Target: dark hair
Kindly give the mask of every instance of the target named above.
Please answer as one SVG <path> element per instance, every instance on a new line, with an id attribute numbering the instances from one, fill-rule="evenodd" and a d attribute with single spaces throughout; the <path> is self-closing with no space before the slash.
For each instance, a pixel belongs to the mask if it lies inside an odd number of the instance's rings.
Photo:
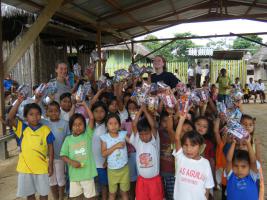
<path id="1" fill-rule="evenodd" d="M 147 131 L 151 130 L 151 127 L 147 119 L 146 118 L 142 118 L 144 119 L 139 120 L 137 124 L 137 129 L 139 133 L 143 131 Z"/>
<path id="2" fill-rule="evenodd" d="M 128 115 L 128 120 L 127 118 L 126 122 L 131 122 L 132 120 L 130 116 L 129 109 L 129 105 L 132 104 L 134 104 L 138 109 L 138 104 L 134 101 L 130 99 L 129 100 L 127 103 L 125 108 L 126 108 Z"/>
<path id="3" fill-rule="evenodd" d="M 256 122 L 256 118 L 253 117 L 249 115 L 245 114 L 243 114 L 240 121 L 242 122 L 242 121 L 246 119 L 251 120 L 254 122 L 255 120 Z"/>
<path id="4" fill-rule="evenodd" d="M 105 116 L 103 120 L 103 122 L 104 122 L 107 116 L 108 112 L 108 110 L 105 103 L 101 101 L 97 101 L 97 102 L 93 104 L 91 109 L 93 113 L 94 111 L 94 110 L 98 108 L 99 107 L 103 108 L 105 112 Z"/>
<path id="5" fill-rule="evenodd" d="M 225 68 L 222 68 L 220 71 L 221 75 L 223 73 L 226 73 L 227 72 Z"/>
<path id="6" fill-rule="evenodd" d="M 201 120 L 206 120 L 208 123 L 208 129 L 206 134 L 204 135 L 203 136 L 204 139 L 207 139 L 213 141 L 211 142 L 216 142 L 214 141 L 213 126 L 213 122 L 210 120 L 205 116 L 200 116 L 198 117 L 194 120 L 194 124 Z"/>
<path id="7" fill-rule="evenodd" d="M 54 101 L 53 100 L 50 104 L 49 102 L 47 109 L 49 106 L 53 106 L 57 107 L 57 108 L 60 112 L 60 106 L 58 102 Z"/>
<path id="8" fill-rule="evenodd" d="M 67 93 L 69 92 L 65 93 L 64 93 L 60 95 L 60 103 L 63 99 L 68 98 L 71 100 L 71 93 Z"/>
<path id="9" fill-rule="evenodd" d="M 69 128 L 72 133 L 72 127 L 74 123 L 75 120 L 79 118 L 81 119 L 83 123 L 85 128 L 86 128 L 86 121 L 83 115 L 79 113 L 77 113 L 73 114 L 70 118 L 69 123 Z"/>
<path id="10" fill-rule="evenodd" d="M 250 163 L 250 159 L 248 151 L 244 150 L 236 150 L 233 157 L 232 162 L 241 161 L 245 161 L 249 163 Z"/>
<path id="11" fill-rule="evenodd" d="M 194 125 L 190 120 L 186 119 L 185 118 L 184 125 L 186 124 L 189 125 L 194 129 Z"/>
<path id="12" fill-rule="evenodd" d="M 162 122 L 164 118 L 169 116 L 169 113 L 165 111 L 163 111 L 162 113 L 161 111 L 160 118 L 160 125 L 161 123 Z"/>
<path id="13" fill-rule="evenodd" d="M 107 116 L 105 123 L 106 127 L 107 127 L 108 122 L 111 118 L 115 118 L 118 122 L 120 127 L 121 125 L 121 123 L 119 115 L 115 113 L 109 113 Z"/>
<path id="14" fill-rule="evenodd" d="M 24 113 L 23 114 L 24 118 L 26 118 L 28 114 L 31 109 L 35 109 L 39 111 L 37 112 L 41 113 L 39 114 L 42 115 L 42 111 L 39 105 L 35 103 L 29 103 L 31 104 L 26 104 L 24 108 Z"/>
<path id="15" fill-rule="evenodd" d="M 35 84 L 32 88 L 33 92 L 34 91 L 39 87 L 38 83 L 36 86 Z"/>
<path id="16" fill-rule="evenodd" d="M 181 143 L 182 147 L 185 143 L 187 139 L 194 145 L 200 145 L 200 146 L 204 144 L 204 139 L 200 134 L 193 130 L 194 131 L 187 132 L 182 136 L 181 141 Z"/>

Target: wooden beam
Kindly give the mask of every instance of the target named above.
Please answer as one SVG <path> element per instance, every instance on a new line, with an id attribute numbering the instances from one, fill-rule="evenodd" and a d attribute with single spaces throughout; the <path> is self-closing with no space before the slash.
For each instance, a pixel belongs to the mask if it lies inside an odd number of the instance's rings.
<path id="1" fill-rule="evenodd" d="M 149 30 L 144 26 L 140 25 L 140 22 L 135 19 L 132 15 L 127 12 L 124 12 L 124 15 L 127 17 L 137 25 L 143 28 L 144 30 L 148 32 Z M 121 8 L 116 0 L 105 0 L 106 2 L 114 8 L 119 11 L 122 11 L 122 8 Z"/>
<path id="2" fill-rule="evenodd" d="M 99 61 L 97 63 L 97 81 L 101 75 L 101 60 L 102 62 L 101 55 L 101 30 L 99 27 L 97 30 L 97 54 L 98 52 Z"/>
<path id="3" fill-rule="evenodd" d="M 173 12 L 175 13 L 176 11 L 175 4 L 174 6 L 173 0 L 169 0 L 169 3 L 171 7 Z M 179 20 L 179 16 L 177 13 L 176 18 L 178 20 Z"/>
<path id="4" fill-rule="evenodd" d="M 131 59 L 133 64 L 135 59 L 134 54 L 134 44 L 132 39 L 131 41 Z"/>
<path id="5" fill-rule="evenodd" d="M 121 10 L 121 11 L 105 15 L 101 17 L 97 20 L 98 22 L 118 16 L 124 14 L 125 12 L 129 12 L 128 13 L 136 10 L 144 8 L 148 6 L 150 6 L 159 2 L 164 1 L 162 0 L 152 0 L 141 4 L 135 5 Z"/>
<path id="6" fill-rule="evenodd" d="M 267 4 L 265 3 L 256 3 L 253 5 L 253 3 L 253 2 L 242 1 L 238 0 L 227 0 L 227 4 L 237 5 L 238 6 L 243 6 L 241 5 L 246 6 L 252 6 L 252 5 L 255 7 L 266 9 L 267 9 Z"/>
<path id="7" fill-rule="evenodd" d="M 259 0 L 254 0 L 251 6 L 249 6 L 249 7 L 245 13 L 244 15 L 246 15 L 250 12 L 253 7 L 257 2 Z"/>
<path id="8" fill-rule="evenodd" d="M 4 86 L 3 82 L 4 78 L 4 68 L 3 61 L 2 42 L 2 21 L 1 8 L 0 11 L 0 81 L 0 116 L 3 120 L 5 117 L 5 103 L 4 90 Z M 8 155 L 7 148 L 7 142 L 0 142 L 0 159 L 2 160 L 7 159 Z M 6 136 L 6 129 L 5 125 L 1 122 L 0 123 L 0 137 L 3 137 L 5 134 Z M 1 0 L 0 1 L 0 6 L 1 4 Z"/>
<path id="9" fill-rule="evenodd" d="M 19 60 L 24 54 L 29 47 L 35 40 L 54 14 L 60 7 L 63 1 L 64 0 L 50 0 L 39 16 L 27 32 L 22 36 L 21 40 L 17 46 L 11 53 L 9 57 L 7 59 L 4 64 L 4 74 L 7 75 L 15 66 Z"/>

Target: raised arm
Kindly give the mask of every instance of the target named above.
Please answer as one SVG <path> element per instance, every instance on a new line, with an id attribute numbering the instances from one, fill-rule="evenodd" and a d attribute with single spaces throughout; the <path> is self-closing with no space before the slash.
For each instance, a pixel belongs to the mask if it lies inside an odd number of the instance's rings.
<path id="1" fill-rule="evenodd" d="M 16 103 L 15 104 L 11 109 L 9 113 L 8 112 L 7 120 L 7 124 L 12 127 L 12 126 L 16 126 L 17 122 L 16 119 L 16 115 L 19 107 L 22 102 L 23 102 L 24 98 L 21 96 L 19 96 Z"/>
<path id="2" fill-rule="evenodd" d="M 125 108 L 123 102 L 123 93 L 122 95 L 123 86 L 124 82 L 119 82 L 118 84 L 114 84 L 114 90 L 115 90 L 114 92 L 118 103 L 119 111 L 123 111 Z"/>
<path id="3" fill-rule="evenodd" d="M 220 119 L 218 118 L 216 118 L 214 124 L 214 132 L 216 140 L 217 145 L 218 145 L 222 142 L 222 138 L 221 138 L 219 130 L 220 124 Z"/>
<path id="4" fill-rule="evenodd" d="M 143 112 L 143 106 L 142 106 L 137 113 L 134 120 L 133 119 L 132 126 L 132 130 L 135 135 L 138 131 L 137 128 L 137 124 Z"/>
<path id="5" fill-rule="evenodd" d="M 181 115 L 179 120 L 178 125 L 176 129 L 175 137 L 175 141 L 176 151 L 179 151 L 181 147 L 181 137 L 182 129 L 185 119 L 185 115 Z"/>
<path id="6" fill-rule="evenodd" d="M 84 108 L 85 108 L 87 113 L 89 117 L 88 127 L 89 126 L 92 130 L 94 127 L 94 116 L 91 110 L 87 105 L 85 101 L 83 101 L 82 104 Z"/>
<path id="7" fill-rule="evenodd" d="M 103 88 L 99 90 L 96 94 L 97 95 L 94 95 L 93 99 L 92 99 L 89 107 L 90 109 L 92 105 L 97 101 L 98 101 L 99 98 L 102 93 L 104 92 L 105 88 Z"/>
<path id="8" fill-rule="evenodd" d="M 253 149 L 250 141 L 251 141 L 249 137 L 246 141 L 247 146 L 250 160 L 250 169 L 256 173 L 258 173 L 258 171 L 256 163 L 256 157 L 255 153 Z"/>
<path id="9" fill-rule="evenodd" d="M 148 120 L 148 122 L 151 128 L 152 133 L 154 136 L 155 137 L 157 136 L 156 125 L 154 120 L 150 113 L 148 111 L 145 105 L 143 108 L 143 111 L 147 120 Z"/>
<path id="10" fill-rule="evenodd" d="M 171 143 L 175 143 L 175 132 L 173 128 L 174 126 L 174 114 L 173 109 L 167 108 L 166 107 L 166 111 L 167 111 L 169 115 L 168 114 L 167 125 L 167 132 L 170 138 L 171 142 Z"/>
<path id="11" fill-rule="evenodd" d="M 229 173 L 232 169 L 232 162 L 233 158 L 236 145 L 236 140 L 234 139 L 231 145 L 229 150 L 228 151 L 227 156 L 226 160 L 227 158 L 226 172 L 228 176 Z"/>

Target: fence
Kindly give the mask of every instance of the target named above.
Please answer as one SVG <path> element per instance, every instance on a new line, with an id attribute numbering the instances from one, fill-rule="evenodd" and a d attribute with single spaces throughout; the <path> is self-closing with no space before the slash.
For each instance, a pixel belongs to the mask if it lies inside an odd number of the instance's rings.
<path id="1" fill-rule="evenodd" d="M 211 69 L 210 73 L 211 79 L 211 83 L 215 83 L 218 76 L 219 71 L 223 68 L 226 68 L 229 76 L 231 80 L 232 83 L 236 77 L 240 77 L 240 82 L 243 87 L 246 82 L 247 71 L 247 67 L 245 61 L 243 60 L 212 60 L 211 65 Z M 177 76 L 181 81 L 187 83 L 188 79 L 188 63 L 186 62 L 168 62 L 167 65 L 167 71 L 171 72 Z M 127 70 L 129 65 L 127 65 L 121 66 L 117 65 L 115 66 L 107 66 L 106 68 L 106 72 L 107 72 L 112 76 L 114 75 L 114 71 L 118 70 L 119 69 L 125 69 Z M 148 65 L 147 63 L 138 63 L 139 66 Z M 177 74 L 176 72 L 177 69 Z"/>

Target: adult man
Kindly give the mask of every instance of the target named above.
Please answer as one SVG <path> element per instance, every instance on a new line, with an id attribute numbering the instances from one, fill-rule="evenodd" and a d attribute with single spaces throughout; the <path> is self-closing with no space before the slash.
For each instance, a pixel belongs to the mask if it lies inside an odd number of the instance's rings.
<path id="1" fill-rule="evenodd" d="M 265 103 L 265 91 L 264 93 L 265 89 L 265 86 L 261 79 L 260 80 L 259 78 L 258 83 L 257 82 L 255 86 L 256 96 L 258 93 L 260 97 L 261 103 Z"/>
<path id="2" fill-rule="evenodd" d="M 255 83 L 253 83 L 253 78 L 249 78 L 248 89 L 249 87 L 249 94 L 250 96 L 254 95 L 254 103 L 256 103 L 257 96 L 255 88 Z"/>

